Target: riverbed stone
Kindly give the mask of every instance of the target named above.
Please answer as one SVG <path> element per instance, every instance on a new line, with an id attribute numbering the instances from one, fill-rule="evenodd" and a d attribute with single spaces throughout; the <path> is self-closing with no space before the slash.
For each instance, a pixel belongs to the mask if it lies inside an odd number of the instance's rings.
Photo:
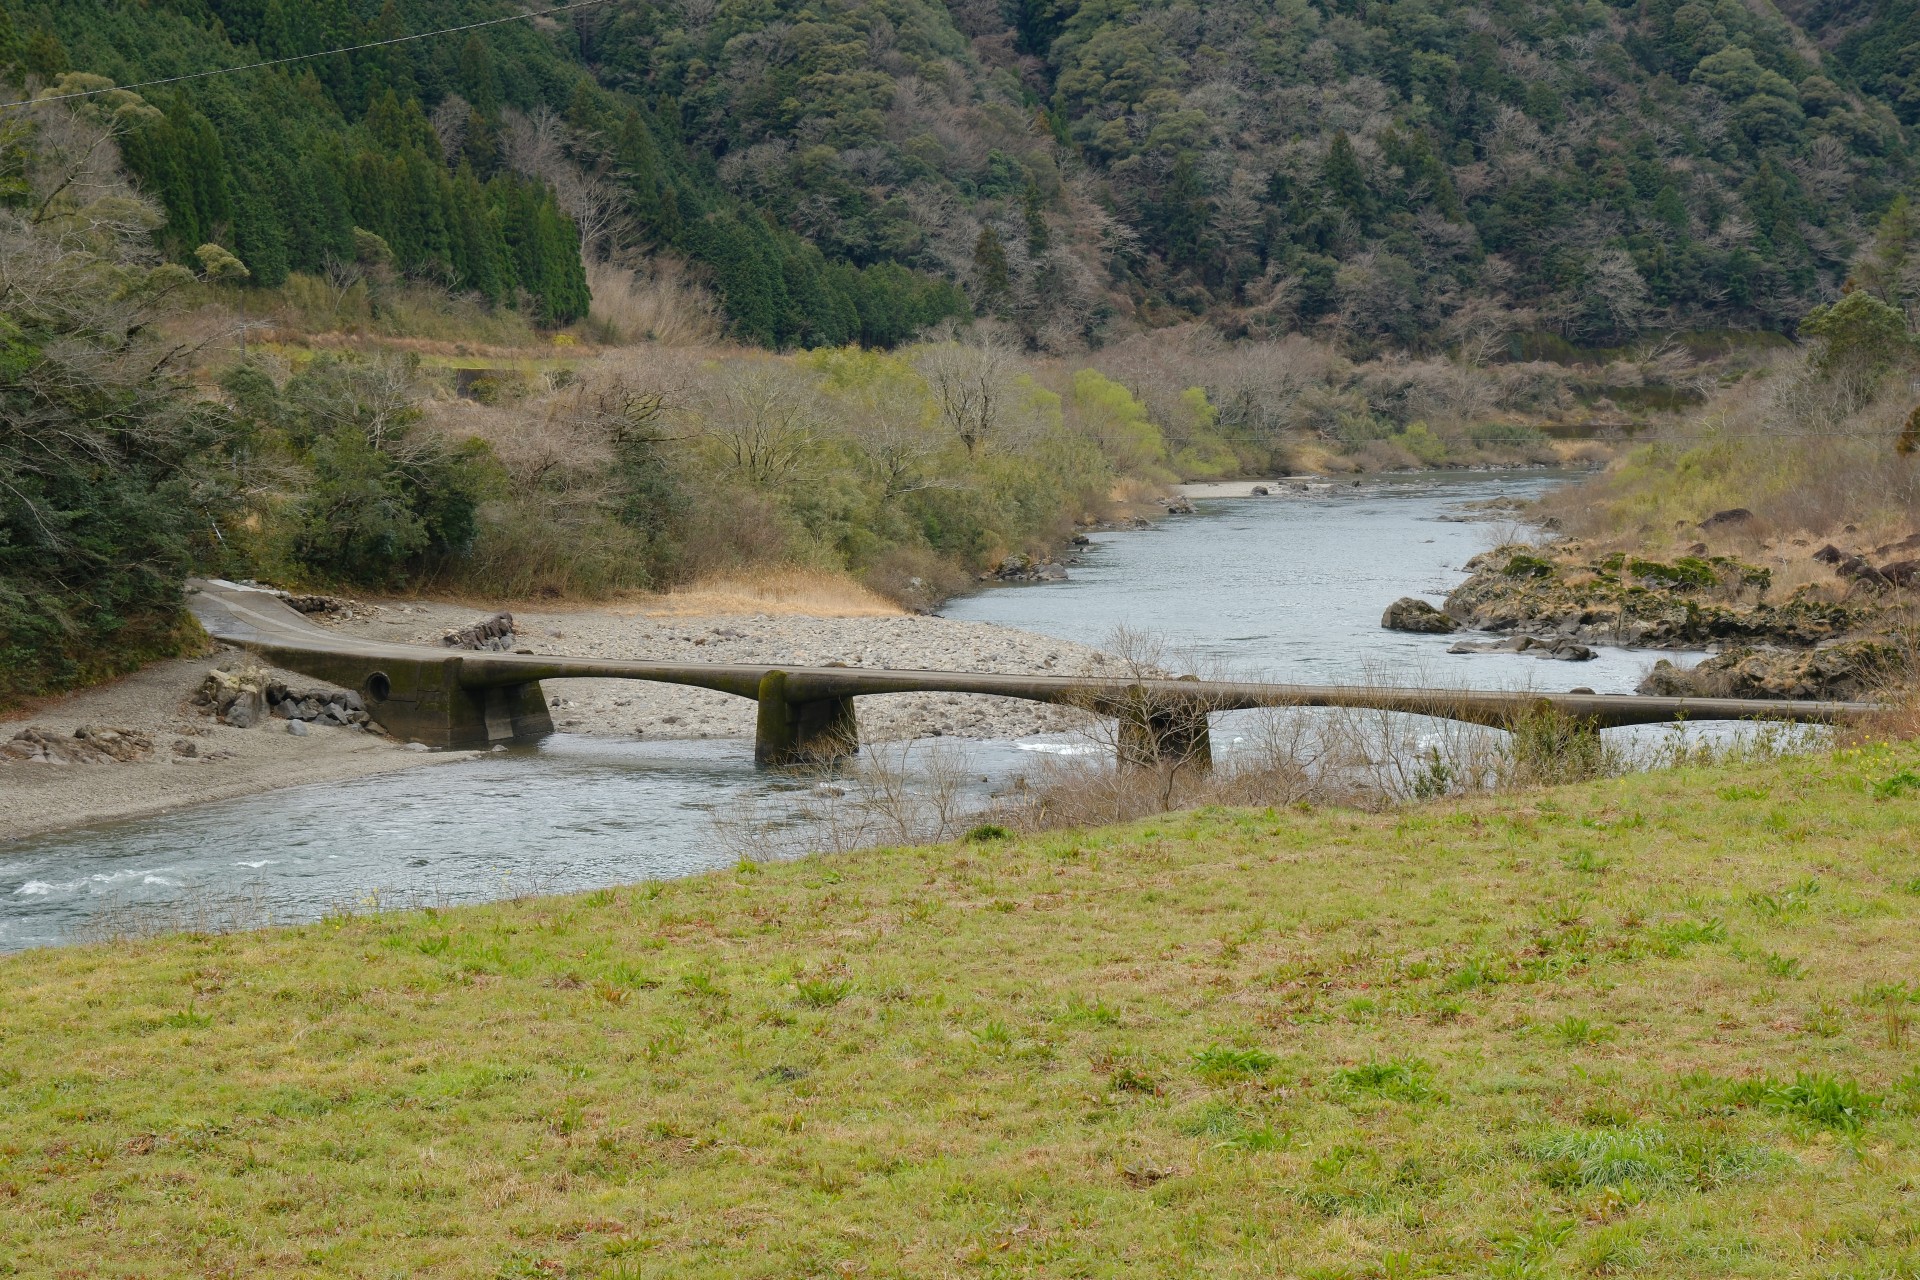
<path id="1" fill-rule="evenodd" d="M 1715 512 L 1699 522 L 1698 527 L 1703 530 L 1710 530 L 1750 524 L 1754 521 L 1754 513 L 1749 509 L 1737 507 Z"/>
<path id="2" fill-rule="evenodd" d="M 367 719 L 363 699 L 356 691 L 341 689 L 315 689 L 304 691 L 292 690 L 281 681 L 273 681 L 266 686 L 266 698 L 272 717 L 285 721 L 303 721 L 325 725 L 348 725 L 364 723 Z"/>
<path id="3" fill-rule="evenodd" d="M 1910 588 L 1920 584 L 1920 559 L 1908 559 L 1886 563 L 1878 567 L 1879 575 L 1893 585 L 1904 588 Z"/>
<path id="4" fill-rule="evenodd" d="M 299 720 L 292 720 L 287 723 L 286 730 L 289 735 L 297 737 L 309 736 L 310 731 L 306 723 Z"/>

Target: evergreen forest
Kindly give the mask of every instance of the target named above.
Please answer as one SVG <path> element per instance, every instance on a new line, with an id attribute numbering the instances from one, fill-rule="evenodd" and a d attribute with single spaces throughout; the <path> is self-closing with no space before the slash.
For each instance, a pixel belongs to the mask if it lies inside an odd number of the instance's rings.
<path id="1" fill-rule="evenodd" d="M 399 271 L 561 326 L 584 315 L 588 292 L 579 262 L 669 253 L 692 263 L 721 301 L 733 336 L 764 347 L 891 346 L 944 318 L 997 315 L 1040 350 L 1072 350 L 1133 330 L 1203 317 L 1229 335 L 1309 332 L 1362 352 L 1547 341 L 1615 347 L 1647 332 L 1791 328 L 1796 318 L 1837 293 L 1855 256 L 1912 176 L 1911 128 L 1920 115 L 1920 6 L 1908 0 L 1782 6 L 1730 0 L 1499 0 L 1475 7 L 1426 0 L 704 0 L 613 0 L 548 16 L 152 89 L 157 114 L 123 141 L 126 165 L 168 215 L 161 242 L 178 262 L 211 240 L 233 251 L 259 288 L 380 253 Z M 8 0 L 0 9 L 0 57 L 23 84 L 142 82 L 379 41 L 526 11 L 502 0 Z"/>

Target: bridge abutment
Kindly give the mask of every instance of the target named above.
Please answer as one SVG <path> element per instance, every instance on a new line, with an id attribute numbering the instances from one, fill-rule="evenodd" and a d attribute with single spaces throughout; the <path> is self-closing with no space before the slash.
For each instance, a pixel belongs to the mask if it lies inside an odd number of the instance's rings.
<path id="1" fill-rule="evenodd" d="M 501 743 L 545 737 L 555 731 L 543 690 L 538 682 L 470 689 L 452 681 L 412 683 L 404 670 L 386 698 L 377 697 L 377 677 L 385 676 L 392 683 L 395 675 L 389 666 L 370 674 L 362 692 L 370 717 L 392 736 L 445 749 L 479 749 Z"/>
<path id="2" fill-rule="evenodd" d="M 776 767 L 828 763 L 858 753 L 859 736 L 852 695 L 794 700 L 790 695 L 787 672 L 776 670 L 765 674 L 759 683 L 755 747 L 755 764 Z"/>
<path id="3" fill-rule="evenodd" d="M 537 681 L 483 688 L 462 687 L 460 656 L 422 659 L 360 657 L 344 653 L 304 651 L 264 645 L 262 652 L 283 666 L 360 692 L 370 718 L 391 736 L 443 749 L 478 749 L 509 741 L 539 738 L 552 733 L 554 728 L 541 685 Z"/>

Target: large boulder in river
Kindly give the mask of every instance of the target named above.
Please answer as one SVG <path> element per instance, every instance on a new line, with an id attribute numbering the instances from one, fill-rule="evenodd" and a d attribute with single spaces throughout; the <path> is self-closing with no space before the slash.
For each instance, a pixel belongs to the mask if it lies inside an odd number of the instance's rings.
<path id="1" fill-rule="evenodd" d="M 1448 654 L 1461 654 L 1517 653 L 1542 658 L 1566 661 L 1591 661 L 1599 656 L 1596 651 L 1565 636 L 1542 638 L 1521 635 L 1493 641 L 1460 640 L 1449 647 Z"/>
<path id="2" fill-rule="evenodd" d="M 1382 617 L 1381 626 L 1389 630 L 1422 634 L 1450 634 L 1459 626 L 1454 620 L 1426 601 L 1411 597 L 1403 597 L 1389 605 Z"/>

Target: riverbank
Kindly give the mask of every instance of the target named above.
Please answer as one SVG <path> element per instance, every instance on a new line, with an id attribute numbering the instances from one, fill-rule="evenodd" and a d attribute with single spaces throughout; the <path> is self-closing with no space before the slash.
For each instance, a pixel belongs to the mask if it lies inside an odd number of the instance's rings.
<path id="1" fill-rule="evenodd" d="M 1903 1244 L 1870 1224 L 1900 1219 L 1920 1162 L 1908 987 L 1920 957 L 1920 867 L 1910 851 L 1920 757 L 1910 745 L 1737 768 L 1668 772 L 1398 813 L 1213 811 L 1022 840 L 880 850 L 483 907 L 346 917 L 256 933 L 133 940 L 0 958 L 1 1268 L 25 1273 L 585 1275 L 943 1275 L 961 1269 L 1211 1275 L 1477 1273 L 1510 1258 L 1537 1272 L 1692 1274 L 1714 1256 L 1777 1275 L 1899 1270 Z"/>
<path id="2" fill-rule="evenodd" d="M 130 759 L 96 763 L 47 763 L 0 759 L 0 856 L 9 841 L 83 825 L 140 817 L 304 784 L 340 782 L 396 770 L 471 758 L 472 753 L 412 751 L 382 735 L 345 728 L 316 728 L 297 738 L 277 719 L 245 730 L 222 723 L 191 702 L 214 665 L 238 666 L 237 655 L 227 653 L 154 663 L 129 676 L 61 698 L 47 700 L 0 722 L 0 746 L 30 727 L 61 746 L 75 741 L 76 730 L 102 728 L 131 734 Z M 300 689 L 316 685 L 310 678 L 269 668 L 269 673 Z"/>
<path id="3" fill-rule="evenodd" d="M 250 664 L 245 654 L 225 648 L 209 657 L 158 662 L 125 679 L 40 704 L 0 723 L 0 747 L 27 728 L 62 752 L 82 729 L 123 730 L 130 758 L 73 764 L 0 758 L 0 850 L 11 840 L 313 783 L 334 783 L 417 766 L 471 759 L 473 752 L 425 752 L 357 727 L 311 724 L 297 737 L 277 718 L 243 729 L 222 722 L 192 700 L 212 667 L 238 670 Z M 1108 660 L 1094 648 L 990 624 L 907 615 L 860 591 L 812 592 L 803 600 L 737 583 L 633 604 L 518 611 L 516 646 L 542 653 L 723 662 L 845 663 L 852 666 L 1071 674 L 1100 672 Z M 566 733 L 617 739 L 749 739 L 754 732 L 755 704 L 712 691 L 617 680 L 569 680 L 544 685 L 556 727 Z M 1068 713 L 1031 703 L 966 695 L 918 694 L 865 697 L 858 705 L 863 736 L 874 743 L 938 736 L 1004 740 L 1065 728 Z M 438 645 L 442 635 L 483 617 L 470 604 L 378 599 L 361 603 L 339 629 L 384 640 Z M 298 690 L 325 686 L 309 677 L 268 669 L 266 674 Z M 809 616 L 792 610 L 802 606 L 848 616 Z M 715 606 L 756 612 L 708 613 Z"/>

